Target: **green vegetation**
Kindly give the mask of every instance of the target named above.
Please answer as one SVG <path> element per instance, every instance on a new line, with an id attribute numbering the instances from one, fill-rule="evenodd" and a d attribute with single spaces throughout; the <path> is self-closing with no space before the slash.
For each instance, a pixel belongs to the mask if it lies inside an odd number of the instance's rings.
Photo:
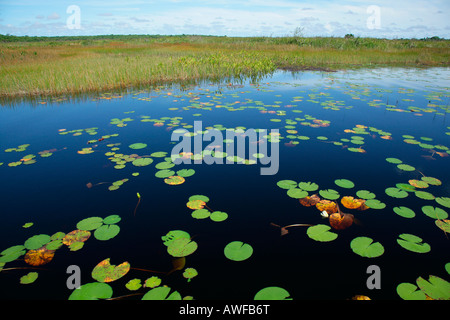
<path id="1" fill-rule="evenodd" d="M 398 39 L 394 40 L 352 37 L 337 38 L 331 37 L 252 37 L 246 38 L 180 35 L 176 36 L 121 35 L 64 37 L 21 37 L 0 35 L 0 98 L 14 98 L 28 96 L 43 96 L 92 92 L 173 82 L 220 81 L 247 78 L 255 80 L 278 69 L 282 69 L 295 71 L 308 69 L 329 70 L 360 67 L 389 66 L 449 66 L 449 40 L 432 38 L 422 39 Z"/>

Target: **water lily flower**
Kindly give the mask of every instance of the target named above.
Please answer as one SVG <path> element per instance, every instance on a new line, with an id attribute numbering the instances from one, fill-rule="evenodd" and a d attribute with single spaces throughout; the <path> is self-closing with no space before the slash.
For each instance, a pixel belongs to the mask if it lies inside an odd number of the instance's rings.
<path id="1" fill-rule="evenodd" d="M 328 214 L 327 211 L 324 210 L 320 213 L 323 218 L 328 218 Z"/>

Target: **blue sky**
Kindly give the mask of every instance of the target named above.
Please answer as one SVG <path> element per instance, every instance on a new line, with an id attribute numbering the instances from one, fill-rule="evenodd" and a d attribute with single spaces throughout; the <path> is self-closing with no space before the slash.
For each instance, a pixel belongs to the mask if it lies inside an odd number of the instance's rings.
<path id="1" fill-rule="evenodd" d="M 283 0 L 241 0 L 196 0 L 192 1 L 178 0 L 155 1 L 133 0 L 127 1 L 111 0 L 107 1 L 93 0 L 56 0 L 52 1 L 24 0 L 0 0 L 0 34 L 40 36 L 87 35 L 112 34 L 193 34 L 239 36 L 279 36 L 292 35 L 297 28 L 305 36 L 343 36 L 348 33 L 360 36 L 395 38 L 418 38 L 435 36 L 450 38 L 450 0 L 359 0 L 337 1 L 323 0 L 305 1 Z M 67 9 L 75 5 L 79 13 Z"/>

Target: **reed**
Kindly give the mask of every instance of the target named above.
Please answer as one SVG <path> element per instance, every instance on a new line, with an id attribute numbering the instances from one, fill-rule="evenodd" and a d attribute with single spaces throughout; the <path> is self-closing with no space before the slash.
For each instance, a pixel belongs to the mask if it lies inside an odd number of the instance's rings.
<path id="1" fill-rule="evenodd" d="M 102 91 L 141 85 L 188 81 L 209 80 L 215 81 L 248 78 L 255 80 L 274 71 L 278 68 L 289 70 L 320 69 L 327 70 L 361 67 L 392 66 L 414 67 L 421 66 L 448 66 L 450 53 L 449 46 L 450 40 L 395 40 L 360 38 L 336 38 L 266 37 L 238 38 L 199 36 L 129 36 L 67 37 L 45 38 L 16 37 L 5 39 L 6 35 L 0 37 L 0 69 L 0 97 L 5 98 L 73 94 L 92 91 Z"/>

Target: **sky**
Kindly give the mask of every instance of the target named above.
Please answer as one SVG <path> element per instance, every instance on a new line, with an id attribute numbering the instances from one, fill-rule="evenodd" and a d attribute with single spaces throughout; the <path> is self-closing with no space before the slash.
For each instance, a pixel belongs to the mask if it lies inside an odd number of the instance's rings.
<path id="1" fill-rule="evenodd" d="M 450 39 L 450 0 L 349 0 L 341 1 L 319 0 L 304 1 L 292 0 L 217 0 L 169 0 L 155 1 L 133 0 L 110 0 L 106 1 L 94 0 L 0 0 L 0 34 L 43 36 L 97 35 L 108 34 L 157 34 L 166 35 L 189 34 L 225 36 L 264 36 L 268 37 L 300 35 L 305 36 L 328 36 L 341 37 L 347 34 L 363 37 L 391 38 L 420 38 L 436 36 Z"/>

